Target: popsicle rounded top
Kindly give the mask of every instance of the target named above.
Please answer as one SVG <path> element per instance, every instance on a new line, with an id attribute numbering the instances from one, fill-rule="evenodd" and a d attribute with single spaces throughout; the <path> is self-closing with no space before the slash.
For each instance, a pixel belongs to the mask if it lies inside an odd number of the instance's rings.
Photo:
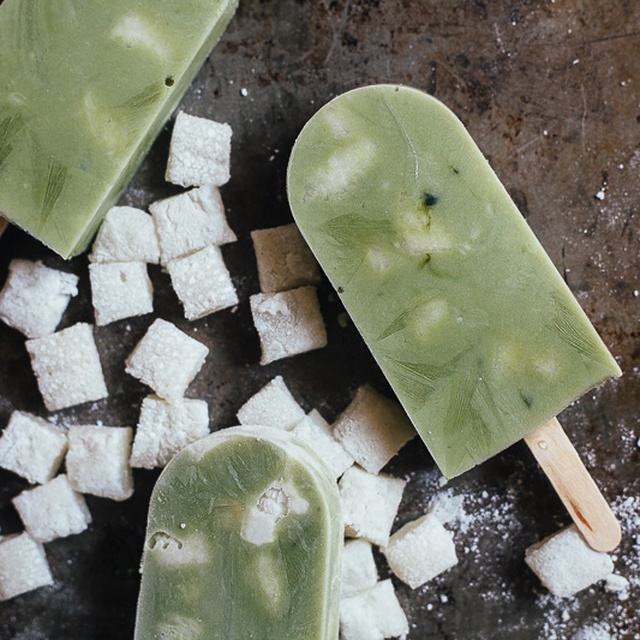
<path id="1" fill-rule="evenodd" d="M 445 477 L 453 477 L 508 447 L 563 410 L 587 390 L 622 372 L 506 191 L 459 119 L 442 102 L 415 88 L 393 85 L 372 85 L 352 90 L 330 101 L 309 120 L 295 142 L 288 167 L 287 188 L 294 219 Z"/>

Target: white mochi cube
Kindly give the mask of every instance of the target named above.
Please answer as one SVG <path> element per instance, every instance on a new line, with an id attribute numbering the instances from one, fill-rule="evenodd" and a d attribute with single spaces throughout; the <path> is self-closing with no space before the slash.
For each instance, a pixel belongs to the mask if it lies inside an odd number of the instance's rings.
<path id="1" fill-rule="evenodd" d="M 299 438 L 311 446 L 327 465 L 334 476 L 337 480 L 353 463 L 353 458 L 334 437 L 330 426 L 317 411 L 313 410 L 292 428 L 292 432 Z"/>
<path id="2" fill-rule="evenodd" d="M 268 294 L 256 294 L 250 297 L 250 304 L 253 320 L 260 339 L 262 355 L 260 363 L 264 365 L 277 360 L 327 346 L 327 339 L 324 321 L 321 314 L 315 287 L 305 286 L 284 292 Z"/>
<path id="3" fill-rule="evenodd" d="M 0 438 L 0 466 L 25 478 L 31 483 L 44 483 L 55 476 L 67 450 L 67 435 L 63 430 L 38 417 L 25 412 L 15 411 L 12 415 Z"/>
<path id="4" fill-rule="evenodd" d="M 562 597 L 569 597 L 599 581 L 607 578 L 614 571 L 613 562 L 608 554 L 593 550 L 586 542 L 575 525 L 571 525 L 526 549 L 525 561 L 538 577 L 542 583 L 552 594 Z"/>
<path id="5" fill-rule="evenodd" d="M 262 293 L 270 293 L 288 290 L 305 285 L 319 284 L 320 278 L 320 272 L 318 264 L 296 225 L 294 223 L 277 227 L 251 231 L 251 236 L 256 256 L 260 287 Z"/>
<path id="6" fill-rule="evenodd" d="M 77 295 L 78 277 L 73 274 L 52 269 L 45 266 L 40 262 L 33 262 L 21 259 L 13 259 L 9 265 L 9 274 L 0 294 L 0 319 L 29 338 L 38 338 L 53 333 L 59 324 L 71 298 Z"/>
<path id="7" fill-rule="evenodd" d="M 378 473 L 406 442 L 416 435 L 416 431 L 399 403 L 383 396 L 369 385 L 365 385 L 359 388 L 354 399 L 334 423 L 334 436 L 362 467 L 372 473 Z"/>
<path id="8" fill-rule="evenodd" d="M 394 637 L 405 636 L 409 631 L 409 626 L 407 618 L 397 598 L 391 580 L 387 579 L 379 582 L 369 588 L 342 599 L 340 606 L 340 631 L 342 640 L 381 640 Z"/>
<path id="9" fill-rule="evenodd" d="M 241 425 L 255 425 L 273 427 L 288 430 L 305 417 L 305 412 L 295 399 L 281 376 L 276 376 L 245 402 L 240 408 L 236 414 Z"/>
<path id="10" fill-rule="evenodd" d="M 363 539 L 353 539 L 346 542 L 343 549 L 342 564 L 342 589 L 341 594 L 342 598 L 352 595 L 360 591 L 373 587 L 378 582 L 378 574 L 371 543 Z"/>
<path id="11" fill-rule="evenodd" d="M 46 407 L 49 411 L 54 411 L 83 403 L 99 400 L 107 397 L 108 393 L 91 325 L 84 323 L 77 323 L 71 327 L 43 337 L 26 341 L 26 347 L 31 357 L 32 366 Z"/>
<path id="12" fill-rule="evenodd" d="M 386 547 L 383 551 L 391 569 L 397 577 L 414 589 L 457 564 L 457 558 L 452 534 L 447 530 L 433 514 L 428 514 L 406 524 L 392 535 Z"/>
<path id="13" fill-rule="evenodd" d="M 224 262 L 220 248 L 215 245 L 210 245 L 190 255 L 174 259 L 167 263 L 166 267 L 171 279 L 174 291 L 183 305 L 185 317 L 191 321 L 234 305 L 238 303 L 238 297 L 230 275 Z"/>
<path id="14" fill-rule="evenodd" d="M 27 531 L 35 541 L 44 543 L 84 531 L 91 521 L 91 516 L 83 496 L 72 488 L 66 475 L 62 474 L 44 484 L 29 490 L 25 490 L 13 499 L 13 503 L 24 524 Z"/>
<path id="15" fill-rule="evenodd" d="M 211 244 L 220 245 L 236 241 L 236 235 L 228 225 L 219 189 L 211 184 L 152 203 L 149 208 L 158 234 L 162 265 L 178 257 L 190 254 Z"/>
<path id="16" fill-rule="evenodd" d="M 207 401 L 183 398 L 167 401 L 155 396 L 148 396 L 143 400 L 138 424 L 135 432 L 130 463 L 132 467 L 151 469 L 157 467 L 164 467 L 176 453 L 192 442 L 209 434 L 209 415 Z"/>
<path id="17" fill-rule="evenodd" d="M 94 263 L 89 265 L 89 270 L 92 298 L 96 325 L 101 326 L 126 318 L 147 314 L 153 312 L 153 289 L 151 281 L 148 275 L 146 263 L 142 262 L 111 262 L 109 263 Z"/>
<path id="18" fill-rule="evenodd" d="M 339 488 L 346 534 L 351 537 L 364 538 L 384 548 L 388 543 L 391 529 L 399 508 L 406 481 L 383 474 L 374 475 L 354 465 L 345 472 L 339 482 Z"/>
<path id="19" fill-rule="evenodd" d="M 120 427 L 85 425 L 76 425 L 69 428 L 69 448 L 66 458 L 66 470 L 70 484 L 76 491 L 119 501 L 129 498 L 133 492 L 133 482 L 132 471 L 129 463 L 131 452 L 132 431 L 131 427 Z"/>
<path id="20" fill-rule="evenodd" d="M 25 532 L 21 534 L 9 536 L 0 539 L 0 600 L 7 600 L 40 587 L 50 585 L 54 582 L 45 553 L 43 545 L 33 540 L 29 534 Z"/>
<path id="21" fill-rule="evenodd" d="M 89 259 L 93 262 L 134 262 L 159 263 L 160 251 L 154 222 L 149 214 L 137 208 L 126 206 L 115 206 L 108 211 L 101 225 L 93 245 Z"/>
<path id="22" fill-rule="evenodd" d="M 165 176 L 166 181 L 185 187 L 208 185 L 220 186 L 228 182 L 230 175 L 230 160 L 232 128 L 227 124 L 181 112 L 176 117 L 171 137 L 168 161 Z"/>
<path id="23" fill-rule="evenodd" d="M 205 345 L 189 336 L 171 323 L 161 319 L 156 319 L 136 346 L 125 362 L 125 371 L 153 389 L 157 395 L 165 399 L 181 398 L 203 365 L 209 350 Z"/>

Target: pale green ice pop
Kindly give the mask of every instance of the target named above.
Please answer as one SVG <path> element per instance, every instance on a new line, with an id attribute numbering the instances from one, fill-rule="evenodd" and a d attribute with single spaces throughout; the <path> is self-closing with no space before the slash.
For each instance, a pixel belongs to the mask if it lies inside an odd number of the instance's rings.
<path id="1" fill-rule="evenodd" d="M 288 431 L 261 426 L 226 428 L 188 446 L 167 465 L 156 483 L 151 500 L 143 558 L 141 586 L 134 639 L 185 638 L 192 640 L 296 640 L 336 640 L 338 636 L 343 528 L 339 496 L 335 479 L 317 455 Z"/>

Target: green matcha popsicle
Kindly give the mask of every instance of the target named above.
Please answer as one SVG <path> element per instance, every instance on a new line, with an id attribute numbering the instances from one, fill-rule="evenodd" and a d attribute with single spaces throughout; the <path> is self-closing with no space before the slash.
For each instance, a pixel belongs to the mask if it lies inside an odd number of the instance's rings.
<path id="1" fill-rule="evenodd" d="M 114 204 L 233 15 L 238 0 L 132 0 L 39 2 L 35 0 L 5 0 L 0 6 L 0 213 L 66 258 L 85 249 L 108 207 Z"/>
<path id="2" fill-rule="evenodd" d="M 226 428 L 188 446 L 169 463 L 157 481 L 151 500 L 142 567 L 142 581 L 138 605 L 135 639 L 184 638 L 191 640 L 272 640 L 276 639 L 336 640 L 338 636 L 343 528 L 337 484 L 322 460 L 289 432 L 267 427 L 240 427 Z"/>

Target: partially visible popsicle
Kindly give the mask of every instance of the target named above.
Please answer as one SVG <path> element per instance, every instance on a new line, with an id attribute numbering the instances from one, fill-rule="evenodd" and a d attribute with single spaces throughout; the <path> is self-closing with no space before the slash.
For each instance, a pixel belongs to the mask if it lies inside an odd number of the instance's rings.
<path id="1" fill-rule="evenodd" d="M 492 456 L 548 422 L 583 393 L 622 372 L 460 120 L 439 101 L 418 90 L 402 86 L 376 85 L 357 89 L 335 98 L 310 119 L 295 143 L 288 168 L 288 194 L 294 218 L 374 356 L 444 475 L 450 479 Z"/>

